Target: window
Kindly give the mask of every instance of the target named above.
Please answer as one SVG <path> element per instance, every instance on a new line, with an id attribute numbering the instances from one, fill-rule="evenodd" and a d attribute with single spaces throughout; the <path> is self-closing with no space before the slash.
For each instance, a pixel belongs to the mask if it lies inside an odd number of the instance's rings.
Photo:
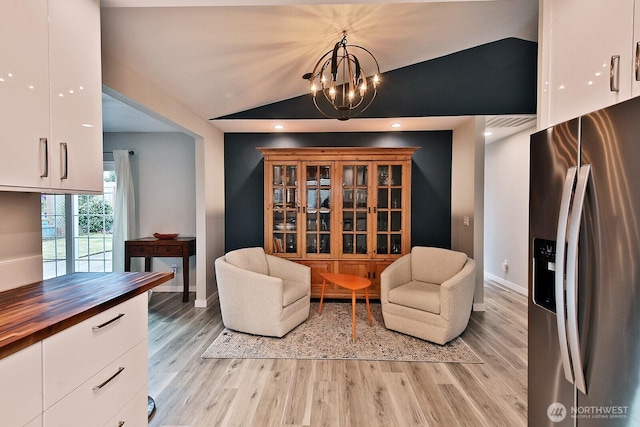
<path id="1" fill-rule="evenodd" d="M 112 233 L 115 203 L 115 175 L 113 162 L 104 162 L 104 191 L 102 195 L 59 195 L 45 194 L 41 195 L 42 228 L 43 277 L 46 279 L 77 271 L 88 272 L 112 272 Z"/>

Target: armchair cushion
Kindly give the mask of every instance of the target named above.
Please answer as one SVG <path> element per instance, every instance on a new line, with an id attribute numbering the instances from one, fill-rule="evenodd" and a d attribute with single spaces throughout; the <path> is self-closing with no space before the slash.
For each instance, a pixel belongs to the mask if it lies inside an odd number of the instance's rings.
<path id="1" fill-rule="evenodd" d="M 283 280 L 283 305 L 284 307 L 288 306 L 296 301 L 309 295 L 309 284 L 303 282 L 299 282 L 287 280 Z"/>
<path id="2" fill-rule="evenodd" d="M 389 302 L 403 306 L 431 313 L 440 314 L 440 286 L 438 285 L 416 281 L 412 281 L 392 289 L 389 292 Z"/>
<path id="3" fill-rule="evenodd" d="M 439 285 L 460 271 L 467 261 L 466 254 L 445 249 L 433 247 L 414 247 L 411 252 L 412 264 L 411 262 L 412 274 L 412 279 L 415 280 Z"/>

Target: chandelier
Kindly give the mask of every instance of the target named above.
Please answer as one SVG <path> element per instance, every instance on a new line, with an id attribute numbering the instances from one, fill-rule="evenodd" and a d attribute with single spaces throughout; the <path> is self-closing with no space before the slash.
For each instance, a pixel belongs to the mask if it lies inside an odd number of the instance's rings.
<path id="1" fill-rule="evenodd" d="M 334 48 L 323 55 L 315 65 L 312 72 L 303 75 L 303 79 L 310 81 L 310 89 L 315 107 L 326 117 L 344 121 L 357 116 L 364 112 L 371 104 L 376 95 L 380 72 L 378 62 L 371 52 L 364 47 L 347 43 L 346 31 L 344 32 L 341 40 L 335 44 Z M 375 69 L 372 77 L 367 78 L 364 67 L 370 67 Z M 355 54 L 360 54 L 360 58 Z"/>

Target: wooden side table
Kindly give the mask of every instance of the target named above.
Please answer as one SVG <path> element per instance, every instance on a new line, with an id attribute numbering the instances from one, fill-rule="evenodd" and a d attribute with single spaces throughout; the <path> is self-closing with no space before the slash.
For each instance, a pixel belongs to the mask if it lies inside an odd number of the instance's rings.
<path id="1" fill-rule="evenodd" d="M 181 257 L 183 266 L 183 302 L 189 302 L 189 257 L 196 254 L 196 241 L 195 237 L 178 237 L 174 239 L 167 240 L 163 240 L 152 237 L 143 238 L 125 241 L 125 261 L 124 271 L 130 271 L 132 257 L 145 257 L 145 272 L 151 271 L 151 259 L 154 257 Z"/>
<path id="2" fill-rule="evenodd" d="M 364 289 L 369 326 L 372 326 L 372 318 L 369 301 L 368 289 L 372 282 L 368 279 L 354 275 L 335 273 L 320 273 L 320 275 L 323 279 L 322 289 L 318 312 L 321 316 L 325 288 L 327 280 L 345 289 L 351 290 L 352 296 L 352 342 L 356 342 L 356 291 Z"/>

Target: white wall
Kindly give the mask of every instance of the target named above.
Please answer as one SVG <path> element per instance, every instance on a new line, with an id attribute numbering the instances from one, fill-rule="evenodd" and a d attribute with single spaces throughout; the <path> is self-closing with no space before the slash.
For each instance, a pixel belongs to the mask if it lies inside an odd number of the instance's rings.
<path id="1" fill-rule="evenodd" d="M 159 119 L 169 122 L 195 138 L 195 183 L 196 205 L 195 209 L 196 221 L 196 278 L 197 284 L 195 305 L 203 308 L 217 299 L 217 291 L 213 266 L 215 258 L 224 254 L 224 134 L 205 119 L 199 117 L 170 97 L 148 79 L 134 72 L 108 56 L 102 56 L 103 89 L 112 96 L 129 103 Z"/>
<path id="2" fill-rule="evenodd" d="M 136 222 L 138 235 L 132 237 L 150 237 L 154 232 L 167 233 L 179 233 L 183 236 L 196 236 L 195 163 L 195 141 L 193 137 L 180 133 L 104 133 L 104 152 L 110 152 L 117 149 L 133 150 L 135 154 L 130 158 L 134 183 L 136 206 Z M 153 258 L 152 263 L 152 271 L 170 271 L 172 263 L 177 265 L 177 277 L 155 289 L 159 291 L 181 291 L 183 280 L 182 258 Z M 190 288 L 195 291 L 197 282 L 195 257 L 191 257 Z M 132 264 L 132 270 L 142 271 L 140 262 Z"/>
<path id="3" fill-rule="evenodd" d="M 0 192 L 0 292 L 42 280 L 43 275 L 42 256 L 42 239 L 40 197 L 39 193 Z"/>
<path id="4" fill-rule="evenodd" d="M 483 249 L 484 219 L 484 135 L 485 121 L 484 117 L 471 117 L 453 130 L 452 159 L 451 220 L 451 248 L 465 253 L 475 260 L 477 266 L 476 289 L 474 296 L 474 311 L 484 311 Z M 464 221 L 468 217 L 468 226 Z"/>
<path id="5" fill-rule="evenodd" d="M 487 277 L 521 293 L 527 293 L 528 271 L 529 160 L 529 139 L 535 128 L 532 127 L 524 131 L 487 145 L 485 152 L 485 236 L 484 247 L 485 273 Z M 508 263 L 508 272 L 502 271 L 502 264 L 506 259 Z"/>

